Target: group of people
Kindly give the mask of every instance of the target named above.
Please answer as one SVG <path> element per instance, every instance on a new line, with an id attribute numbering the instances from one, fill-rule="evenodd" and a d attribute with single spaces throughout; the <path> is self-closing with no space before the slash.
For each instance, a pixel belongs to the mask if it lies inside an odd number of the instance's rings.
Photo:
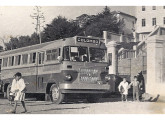
<path id="1" fill-rule="evenodd" d="M 22 79 L 22 74 L 19 72 L 17 72 L 14 76 L 14 78 L 11 85 L 11 89 L 9 95 L 9 99 L 12 105 L 12 103 L 13 99 L 15 103 L 14 105 L 14 109 L 8 112 L 12 113 L 16 113 L 16 110 L 18 102 L 19 101 L 21 102 L 24 109 L 25 110 L 21 113 L 26 113 L 27 111 L 25 104 L 25 97 L 26 87 L 23 77 Z"/>
<path id="2" fill-rule="evenodd" d="M 129 84 L 128 83 L 126 79 L 127 78 L 123 78 L 123 79 L 122 83 L 121 81 L 118 87 L 119 91 L 121 94 L 121 100 L 124 101 L 124 100 L 127 101 L 128 89 L 130 89 L 132 85 L 133 89 L 133 101 L 139 101 L 140 94 L 141 95 L 144 91 L 144 86 L 143 88 L 144 84 L 143 80 L 138 80 L 138 76 L 134 76 L 134 77 L 133 81 Z"/>

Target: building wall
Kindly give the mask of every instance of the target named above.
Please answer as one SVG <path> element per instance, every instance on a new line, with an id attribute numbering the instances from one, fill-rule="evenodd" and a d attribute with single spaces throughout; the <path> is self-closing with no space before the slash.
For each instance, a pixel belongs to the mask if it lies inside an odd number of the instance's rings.
<path id="1" fill-rule="evenodd" d="M 136 26 L 136 32 L 138 33 L 145 32 L 149 32 L 153 31 L 155 26 L 152 26 L 152 18 L 156 18 L 156 21 L 157 25 L 165 26 L 164 23 L 163 18 L 164 20 L 165 14 L 165 10 L 163 6 L 156 6 L 156 10 L 152 10 L 152 6 L 145 6 L 145 11 L 142 11 L 142 6 L 137 6 L 135 7 L 136 11 L 135 15 L 137 19 Z M 142 27 L 142 19 L 146 19 L 146 26 Z"/>
<path id="2" fill-rule="evenodd" d="M 136 19 L 132 17 L 121 14 L 118 14 L 119 19 L 123 19 L 124 21 L 125 27 L 124 25 L 123 31 L 125 35 L 130 34 L 134 31 L 131 31 L 134 29 L 136 21 Z"/>

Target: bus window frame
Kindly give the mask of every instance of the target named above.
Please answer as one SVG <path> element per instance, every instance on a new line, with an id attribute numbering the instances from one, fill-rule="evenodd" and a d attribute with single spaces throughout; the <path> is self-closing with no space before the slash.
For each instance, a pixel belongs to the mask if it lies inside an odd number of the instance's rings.
<path id="1" fill-rule="evenodd" d="M 89 58 L 90 62 L 97 63 L 107 63 L 107 58 L 106 60 L 107 54 L 107 49 L 100 48 L 92 47 L 88 47 L 89 51 Z M 91 59 L 90 48 L 92 48 L 104 50 L 105 54 L 105 58 L 104 62 L 91 61 Z"/>
<path id="2" fill-rule="evenodd" d="M 37 63 L 37 51 L 34 52 L 29 52 L 28 54 L 29 54 L 29 60 L 28 60 L 28 64 L 27 65 L 33 65 Z M 32 62 L 30 58 L 31 58 L 31 53 L 33 55 L 33 53 L 35 53 L 36 54 L 36 57 L 35 57 L 35 62 L 33 63 L 33 61 Z M 33 57 L 33 56 L 32 56 Z M 33 59 L 33 58 L 32 58 Z"/>
<path id="3" fill-rule="evenodd" d="M 29 53 L 24 53 L 20 55 L 22 56 L 21 60 L 21 65 L 24 66 L 29 64 Z M 27 55 L 27 63 L 25 63 L 27 64 L 23 63 L 23 55 Z"/>
<path id="4" fill-rule="evenodd" d="M 2 66 L 2 58 L 0 58 L 0 72 L 1 74 Z"/>
<path id="5" fill-rule="evenodd" d="M 63 56 L 62 54 L 63 58 L 64 61 L 77 62 L 90 62 L 89 51 L 89 47 L 83 46 L 64 46 L 63 49 Z M 77 47 L 78 49 L 78 55 L 80 58 L 79 53 L 80 55 L 79 51 L 79 48 L 82 47 L 87 48 L 87 55 L 88 61 L 71 61 L 71 47 Z M 64 60 L 64 47 L 69 47 L 69 60 Z"/>
<path id="6" fill-rule="evenodd" d="M 58 48 L 46 49 L 45 52 L 45 60 L 43 60 L 47 63 L 54 61 L 58 61 L 58 59 L 57 59 L 59 55 L 59 47 L 61 52 L 61 48 L 59 46 Z M 52 50 L 56 49 L 57 51 L 57 58 L 54 60 L 47 60 L 47 56 L 46 52 L 50 50 L 52 51 Z M 60 54 L 61 54 L 61 53 L 60 52 Z"/>
<path id="7" fill-rule="evenodd" d="M 12 66 L 18 66 L 22 65 L 22 54 L 19 54 L 19 55 L 15 55 L 14 58 L 14 65 Z M 17 61 L 16 60 L 17 56 L 19 61 L 19 56 L 20 56 L 20 63 Z M 18 64 L 17 65 L 17 63 L 18 63 Z"/>
<path id="8" fill-rule="evenodd" d="M 9 60 L 9 56 L 4 56 L 2 59 L 2 68 L 7 68 L 8 66 Z M 7 59 L 7 63 L 5 67 L 4 65 L 4 59 Z"/>
<path id="9" fill-rule="evenodd" d="M 38 65 L 43 65 L 45 63 L 45 59 L 46 53 L 45 55 L 46 51 L 40 51 L 36 53 L 38 54 L 37 57 L 37 61 Z M 41 63 L 40 63 L 39 59 L 40 61 L 39 54 L 41 54 Z"/>
<path id="10" fill-rule="evenodd" d="M 62 53 L 63 61 L 70 61 L 70 46 L 63 46 L 63 52 Z M 67 47 L 69 48 L 69 59 L 67 60 L 64 59 L 64 48 Z"/>
<path id="11" fill-rule="evenodd" d="M 15 66 L 15 58 L 16 60 L 15 55 L 11 55 L 13 56 L 8 56 L 8 62 L 7 67 L 11 67 Z M 11 64 L 10 61 L 10 57 L 11 59 Z"/>

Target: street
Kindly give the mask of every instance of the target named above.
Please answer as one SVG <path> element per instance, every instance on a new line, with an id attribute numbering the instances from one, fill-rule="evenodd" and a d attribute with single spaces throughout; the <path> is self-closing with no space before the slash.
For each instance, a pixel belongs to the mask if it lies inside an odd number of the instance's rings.
<path id="1" fill-rule="evenodd" d="M 88 103 L 84 100 L 73 100 L 70 102 L 57 105 L 52 103 L 53 102 L 41 101 L 37 101 L 34 99 L 28 99 L 26 100 L 26 104 L 28 112 L 25 114 L 161 114 L 165 113 L 165 103 L 153 102 L 132 102 L 132 99 L 130 98 L 129 97 L 128 102 L 121 102 L 119 98 L 103 98 L 97 103 Z M 11 108 L 14 106 L 9 105 L 9 101 L 0 97 L 0 114 L 10 114 L 9 111 L 13 109 Z M 21 113 L 23 110 L 22 106 L 19 102 L 19 104 L 17 108 L 17 114 L 21 114 Z"/>

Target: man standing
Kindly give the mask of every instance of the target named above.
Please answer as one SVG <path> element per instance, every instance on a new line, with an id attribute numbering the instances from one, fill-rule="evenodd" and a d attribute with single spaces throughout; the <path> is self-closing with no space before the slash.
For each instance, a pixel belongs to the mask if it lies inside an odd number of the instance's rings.
<path id="1" fill-rule="evenodd" d="M 128 89 L 128 81 L 127 83 L 126 78 L 123 78 L 123 81 L 119 84 L 118 88 L 120 93 L 121 93 L 121 100 L 124 101 L 124 98 L 127 102 Z"/>
<path id="2" fill-rule="evenodd" d="M 137 82 L 137 76 L 134 76 L 134 80 L 129 84 L 129 89 L 131 85 L 132 87 L 133 85 L 133 101 L 137 101 L 135 100 L 139 101 L 139 85 L 140 85 L 138 80 Z"/>

